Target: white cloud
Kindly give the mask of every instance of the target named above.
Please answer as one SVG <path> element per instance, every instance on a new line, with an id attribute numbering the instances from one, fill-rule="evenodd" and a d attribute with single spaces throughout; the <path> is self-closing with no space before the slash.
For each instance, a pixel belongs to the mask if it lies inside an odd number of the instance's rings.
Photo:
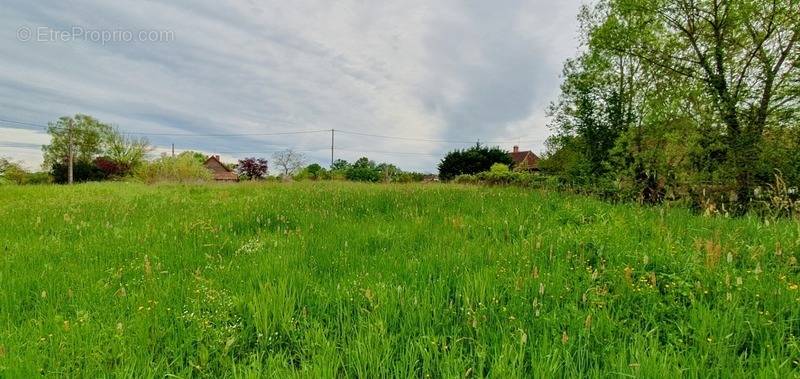
<path id="1" fill-rule="evenodd" d="M 429 139 L 466 140 L 545 139 L 544 108 L 554 96 L 563 59 L 575 53 L 575 20 L 579 2 L 503 1 L 502 3 L 410 0 L 401 2 L 255 1 L 237 0 L 224 5 L 212 0 L 169 3 L 85 0 L 69 3 L 6 1 L 0 6 L 0 117 L 43 124 L 65 114 L 88 113 L 128 131 L 162 133 L 253 133 L 285 130 L 334 129 Z M 313 151 L 307 153 L 311 159 L 327 163 L 328 133 L 254 137 L 151 137 L 153 144 L 165 148 L 174 142 L 180 149 L 232 152 L 265 151 L 263 154 L 230 154 L 230 158 L 252 155 L 269 157 L 271 151 L 284 146 Z M 406 169 L 433 171 L 439 155 L 458 145 L 337 135 L 338 157 L 352 160 L 361 155 L 382 161 L 391 161 Z M 110 43 L 105 45 L 90 42 L 20 42 L 16 38 L 17 27 L 67 29 L 76 24 L 88 29 L 157 29 L 174 31 L 174 41 L 157 43 Z M 38 150 L 24 153 L 0 147 L 0 155 L 12 155 L 36 165 Z M 411 152 L 420 154 L 358 154 L 365 151 Z M 10 140 L 4 128 L 0 136 L 0 145 Z"/>

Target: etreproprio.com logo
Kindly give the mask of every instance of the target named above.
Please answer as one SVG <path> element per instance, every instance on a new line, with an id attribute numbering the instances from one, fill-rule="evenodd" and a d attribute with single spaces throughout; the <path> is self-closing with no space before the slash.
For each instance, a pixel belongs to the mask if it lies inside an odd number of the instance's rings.
<path id="1" fill-rule="evenodd" d="M 112 43 L 156 42 L 170 42 L 175 40 L 175 32 L 171 30 L 160 30 L 150 29 L 146 30 L 116 29 L 92 29 L 79 26 L 73 26 L 67 29 L 60 29 L 43 26 L 33 27 L 23 26 L 17 29 L 17 39 L 22 42 L 66 42 L 83 41 L 103 44 Z"/>

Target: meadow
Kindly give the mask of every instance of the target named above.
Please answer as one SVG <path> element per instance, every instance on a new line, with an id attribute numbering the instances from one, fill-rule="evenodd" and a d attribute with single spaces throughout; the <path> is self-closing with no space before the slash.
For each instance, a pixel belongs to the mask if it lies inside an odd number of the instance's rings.
<path id="1" fill-rule="evenodd" d="M 498 377 L 800 377 L 800 222 L 786 220 L 706 218 L 680 208 L 614 205 L 583 197 L 527 189 L 430 184 L 391 185 L 307 182 L 227 185 L 144 185 L 125 183 L 86 184 L 73 186 L 5 186 L 0 193 L 0 377 L 19 378 L 43 375 L 74 377 Z"/>

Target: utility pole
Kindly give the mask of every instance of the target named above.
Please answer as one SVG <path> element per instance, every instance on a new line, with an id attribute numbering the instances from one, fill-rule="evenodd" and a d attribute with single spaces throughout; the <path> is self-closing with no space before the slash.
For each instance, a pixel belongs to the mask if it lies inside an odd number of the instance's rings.
<path id="1" fill-rule="evenodd" d="M 174 143 L 171 144 L 172 152 L 172 157 L 175 157 L 175 147 Z"/>
<path id="2" fill-rule="evenodd" d="M 73 144 L 73 120 L 70 118 L 68 121 L 68 182 L 70 185 L 73 184 L 74 177 L 73 174 L 73 163 L 74 159 Z"/>
<path id="3" fill-rule="evenodd" d="M 334 161 L 334 136 L 335 130 L 333 129 L 331 129 L 331 167 L 333 167 Z"/>

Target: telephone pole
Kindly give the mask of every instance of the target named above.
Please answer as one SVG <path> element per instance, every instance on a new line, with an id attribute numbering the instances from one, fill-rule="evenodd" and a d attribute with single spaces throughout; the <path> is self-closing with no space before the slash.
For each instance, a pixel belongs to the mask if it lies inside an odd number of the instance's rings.
<path id="1" fill-rule="evenodd" d="M 334 161 L 334 136 L 335 130 L 333 129 L 331 129 L 331 167 L 333 167 Z"/>
<path id="2" fill-rule="evenodd" d="M 68 121 L 68 182 L 70 185 L 73 184 L 74 177 L 73 174 L 73 163 L 74 159 L 73 144 L 73 120 L 70 118 Z"/>
<path id="3" fill-rule="evenodd" d="M 171 144 L 172 152 L 172 157 L 175 157 L 175 147 L 174 143 Z"/>

